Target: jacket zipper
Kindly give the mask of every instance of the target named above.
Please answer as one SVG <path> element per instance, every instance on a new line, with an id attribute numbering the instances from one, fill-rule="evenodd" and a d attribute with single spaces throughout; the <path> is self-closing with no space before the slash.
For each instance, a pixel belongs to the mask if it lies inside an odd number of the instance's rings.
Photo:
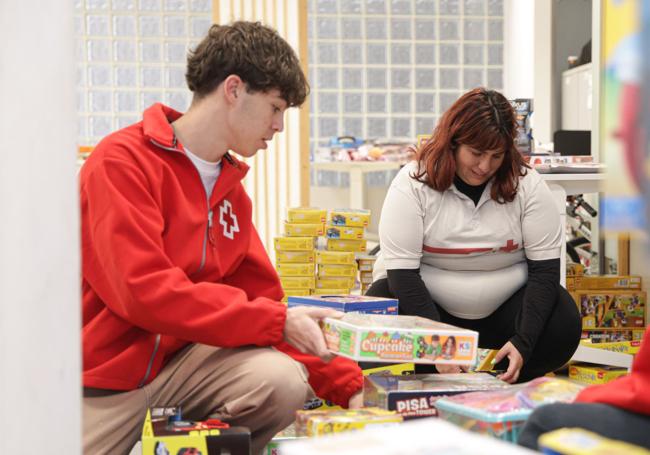
<path id="1" fill-rule="evenodd" d="M 160 345 L 161 338 L 161 334 L 157 334 L 156 337 L 153 351 L 148 363 L 147 368 L 145 374 L 143 378 L 138 385 L 138 389 L 144 386 L 146 382 L 150 375 L 152 369 L 153 363 Z"/>

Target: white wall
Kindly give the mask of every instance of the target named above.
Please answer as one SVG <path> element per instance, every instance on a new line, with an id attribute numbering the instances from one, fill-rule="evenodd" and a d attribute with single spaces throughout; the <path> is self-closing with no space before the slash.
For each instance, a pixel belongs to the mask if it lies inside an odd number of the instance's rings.
<path id="1" fill-rule="evenodd" d="M 508 99 L 521 98 L 534 98 L 534 64 L 535 58 L 534 51 L 534 35 L 533 31 L 535 27 L 534 12 L 534 0 L 505 0 L 504 6 L 504 94 Z"/>
<path id="2" fill-rule="evenodd" d="M 0 5 L 0 99 L 2 103 L 0 116 L 0 319 L 0 453 L 80 453 L 80 325 L 78 219 L 75 167 L 76 116 L 74 103 L 73 4 L 70 0 L 35 2 L 19 0 L 1 0 Z"/>

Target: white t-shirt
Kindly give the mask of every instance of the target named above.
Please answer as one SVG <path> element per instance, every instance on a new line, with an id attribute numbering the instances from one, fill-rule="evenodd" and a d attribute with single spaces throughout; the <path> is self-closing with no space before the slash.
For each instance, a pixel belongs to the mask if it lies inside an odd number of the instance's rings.
<path id="1" fill-rule="evenodd" d="M 191 152 L 190 150 L 185 147 L 185 152 L 197 169 L 199 173 L 207 195 L 208 199 L 210 198 L 212 191 L 221 172 L 221 160 L 215 162 L 211 162 L 204 160 Z"/>
<path id="2" fill-rule="evenodd" d="M 379 227 L 381 250 L 374 269 L 374 280 L 385 278 L 387 269 L 420 269 L 421 276 L 434 301 L 452 315 L 467 319 L 481 319 L 491 313 L 527 282 L 527 270 L 526 257 L 534 261 L 560 258 L 562 235 L 559 212 L 548 187 L 536 171 L 528 168 L 526 176 L 520 178 L 517 195 L 511 203 L 500 204 L 490 198 L 491 180 L 487 185 L 477 205 L 453 185 L 444 192 L 436 191 L 411 177 L 417 169 L 417 162 L 410 162 L 398 173 L 390 187 L 383 206 Z"/>

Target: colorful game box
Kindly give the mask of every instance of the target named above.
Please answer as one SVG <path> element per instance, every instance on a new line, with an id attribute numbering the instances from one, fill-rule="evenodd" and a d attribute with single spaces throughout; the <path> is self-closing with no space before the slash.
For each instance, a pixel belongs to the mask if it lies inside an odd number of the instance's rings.
<path id="1" fill-rule="evenodd" d="M 226 423 L 216 419 L 209 419 L 205 421 L 188 421 L 180 419 L 178 408 L 174 407 L 167 408 L 155 408 L 148 410 L 143 427 L 142 436 L 142 455 L 173 455 L 182 454 L 205 455 L 219 455 L 226 453 L 233 455 L 249 455 L 251 450 L 251 436 L 249 430 L 244 427 L 231 427 Z"/>
<path id="2" fill-rule="evenodd" d="M 350 264 L 319 264 L 318 271 L 318 277 L 336 277 L 340 276 L 347 277 L 356 277 L 357 271 L 357 267 L 355 263 Z"/>
<path id="3" fill-rule="evenodd" d="M 325 225 L 321 223 L 293 223 L 285 222 L 285 235 L 294 237 L 296 236 L 301 237 L 310 236 L 315 237 L 324 235 L 325 229 Z"/>
<path id="4" fill-rule="evenodd" d="M 572 402 L 583 387 L 570 381 L 547 377 L 541 377 L 527 383 L 499 390 L 473 392 L 461 394 L 439 399 L 434 403 L 439 413 L 439 417 L 471 431 L 496 437 L 511 442 L 516 442 L 522 427 L 534 409 L 541 405 L 556 402 Z"/>
<path id="5" fill-rule="evenodd" d="M 331 264 L 333 265 L 340 264 L 344 265 L 349 264 L 355 264 L 355 252 L 337 251 L 316 250 L 316 262 L 319 264 Z"/>
<path id="6" fill-rule="evenodd" d="M 650 455 L 650 451 L 644 448 L 620 441 L 608 439 L 594 433 L 578 428 L 564 428 L 543 434 L 539 439 L 539 448 L 543 454 L 590 455 L 604 454 L 611 455 Z"/>
<path id="7" fill-rule="evenodd" d="M 274 237 L 274 246 L 277 251 L 304 251 L 313 252 L 316 246 L 316 237 Z"/>
<path id="8" fill-rule="evenodd" d="M 419 317 L 413 316 L 384 315 L 348 313 L 341 319 L 326 318 L 321 324 L 329 351 L 358 361 L 375 362 L 403 362 L 472 365 L 476 359 L 478 343 L 478 333 Z"/>
<path id="9" fill-rule="evenodd" d="M 586 363 L 574 363 L 569 366 L 569 378 L 576 381 L 587 384 L 603 384 L 611 381 L 617 378 L 628 374 L 628 370 L 625 368 L 598 365 Z"/>
<path id="10" fill-rule="evenodd" d="M 566 289 L 569 291 L 584 290 L 602 290 L 606 289 L 617 290 L 624 290 L 629 289 L 640 290 L 642 283 L 640 276 L 598 276 L 578 275 L 580 276 L 567 277 L 566 284 Z"/>
<path id="11" fill-rule="evenodd" d="M 330 211 L 329 224 L 339 226 L 364 227 L 368 226 L 370 219 L 370 211 L 361 209 L 339 209 Z"/>
<path id="12" fill-rule="evenodd" d="M 634 355 L 638 353 L 641 344 L 640 340 L 609 342 L 594 343 L 591 339 L 585 339 L 580 342 L 584 346 L 607 350 L 613 352 L 617 352 Z"/>
<path id="13" fill-rule="evenodd" d="M 289 297 L 288 302 L 289 307 L 304 305 L 330 308 L 347 313 L 351 312 L 381 314 L 397 314 L 398 310 L 398 300 L 385 298 L 354 295 L 316 295 L 305 297 Z"/>
<path id="14" fill-rule="evenodd" d="M 315 259 L 315 253 L 313 249 L 306 251 L 276 251 L 276 261 L 278 264 L 283 263 L 314 263 Z"/>
<path id="15" fill-rule="evenodd" d="M 646 292 L 630 290 L 624 291 L 618 291 L 576 291 L 571 293 L 579 307 L 583 323 L 583 330 L 591 330 L 605 328 L 619 329 L 624 328 L 644 328 Z"/>
<path id="16" fill-rule="evenodd" d="M 398 424 L 402 422 L 403 418 L 394 412 L 376 408 L 365 408 L 354 410 L 333 410 L 297 411 L 296 416 L 296 422 L 295 426 L 297 435 L 305 434 L 310 437 L 321 436 L 332 433 L 338 433 L 361 429 L 374 425 L 380 425 L 384 426 L 392 424 Z"/>
<path id="17" fill-rule="evenodd" d="M 288 222 L 293 223 L 324 223 L 326 220 L 327 211 L 325 209 L 306 207 L 299 207 L 297 208 L 289 208 L 287 211 L 287 218 Z"/>
<path id="18" fill-rule="evenodd" d="M 360 239 L 364 238 L 365 228 L 361 227 L 343 226 L 336 226 L 328 224 L 325 231 L 325 237 L 329 239 Z"/>
<path id="19" fill-rule="evenodd" d="M 334 239 L 330 238 L 327 239 L 326 248 L 329 251 L 336 251 L 359 252 L 365 252 L 367 247 L 367 239 Z"/>
<path id="20" fill-rule="evenodd" d="M 437 416 L 437 411 L 434 404 L 440 398 L 467 392 L 502 389 L 510 387 L 508 383 L 502 381 L 487 373 L 464 374 L 371 375 L 364 378 L 364 406 L 376 407 L 398 412 L 406 420 L 418 418 Z"/>

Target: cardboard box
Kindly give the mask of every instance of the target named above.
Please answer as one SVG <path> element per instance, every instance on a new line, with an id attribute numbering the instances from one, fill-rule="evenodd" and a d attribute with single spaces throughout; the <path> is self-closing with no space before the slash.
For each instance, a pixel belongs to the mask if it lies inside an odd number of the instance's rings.
<path id="1" fill-rule="evenodd" d="M 325 237 L 329 239 L 360 239 L 364 238 L 365 228 L 361 227 L 341 226 L 336 226 L 328 224 L 325 231 Z"/>
<path id="2" fill-rule="evenodd" d="M 318 208 L 304 207 L 298 207 L 296 208 L 289 208 L 287 211 L 287 220 L 292 223 L 324 223 L 326 220 L 327 211 L 323 209 Z"/>
<path id="3" fill-rule="evenodd" d="M 296 416 L 296 434 L 300 435 L 305 434 L 310 437 L 322 436 L 327 434 L 344 432 L 362 429 L 374 425 L 380 425 L 384 426 L 392 424 L 398 424 L 403 421 L 402 417 L 395 412 L 374 408 L 364 408 L 355 410 L 335 410 L 297 411 Z"/>
<path id="4" fill-rule="evenodd" d="M 541 435 L 539 439 L 539 447 L 542 453 L 549 454 L 592 455 L 598 454 L 623 455 L 650 455 L 650 451 L 644 448 L 617 440 L 608 439 L 594 433 L 578 428 L 562 428 Z"/>
<path id="5" fill-rule="evenodd" d="M 318 277 L 356 277 L 357 271 L 357 267 L 355 263 L 351 264 L 319 264 L 318 269 Z"/>
<path id="6" fill-rule="evenodd" d="M 569 378 L 582 383 L 591 384 L 604 384 L 624 375 L 628 374 L 628 370 L 624 368 L 596 365 L 585 363 L 574 363 L 569 366 Z"/>
<path id="7" fill-rule="evenodd" d="M 583 275 L 584 273 L 585 267 L 581 264 L 571 263 L 567 263 L 566 266 L 566 275 L 569 276 L 574 276 Z"/>
<path id="8" fill-rule="evenodd" d="M 203 455 L 219 455 L 226 453 L 233 455 L 249 455 L 251 450 L 251 436 L 249 430 L 243 427 L 214 428 L 211 420 L 203 422 L 183 421 L 169 421 L 167 416 L 152 418 L 151 410 L 149 410 L 145 419 L 142 432 L 142 455 L 178 454 L 191 453 L 199 453 Z"/>
<path id="9" fill-rule="evenodd" d="M 578 305 L 582 320 L 583 330 L 606 329 L 645 328 L 645 312 L 646 292 L 630 290 L 608 291 L 600 291 L 577 291 L 570 293 Z"/>
<path id="10" fill-rule="evenodd" d="M 315 263 L 276 263 L 276 269 L 280 277 L 296 276 L 303 277 L 313 277 L 315 273 Z"/>
<path id="11" fill-rule="evenodd" d="M 625 341 L 638 341 L 642 340 L 645 330 L 645 329 L 601 329 L 597 330 L 591 330 L 583 331 L 581 338 L 590 340 L 593 344 L 609 343 Z"/>
<path id="12" fill-rule="evenodd" d="M 330 211 L 329 220 L 329 224 L 339 226 L 367 227 L 370 221 L 370 211 L 361 209 L 356 210 L 354 209 L 339 209 Z"/>
<path id="13" fill-rule="evenodd" d="M 280 277 L 281 284 L 283 289 L 313 289 L 315 286 L 315 279 L 312 275 L 312 277 Z"/>
<path id="14" fill-rule="evenodd" d="M 285 263 L 315 263 L 315 253 L 313 249 L 305 251 L 276 251 L 276 264 Z"/>
<path id="15" fill-rule="evenodd" d="M 640 340 L 627 341 L 609 342 L 605 342 L 595 343 L 590 339 L 584 339 L 586 340 L 581 340 L 581 344 L 585 346 L 595 348 L 602 349 L 614 352 L 617 352 L 634 355 L 638 353 L 641 344 Z"/>
<path id="16" fill-rule="evenodd" d="M 277 251 L 310 251 L 314 250 L 317 245 L 315 237 L 274 237 L 274 246 Z"/>
<path id="17" fill-rule="evenodd" d="M 337 354 L 354 360 L 372 362 L 403 362 L 471 365 L 475 363 L 478 345 L 478 333 L 449 325 L 414 316 L 403 316 L 348 313 L 341 319 L 327 318 L 321 323 L 328 349 Z"/>
<path id="18" fill-rule="evenodd" d="M 290 289 L 283 289 L 284 293 L 284 297 L 282 298 L 282 302 L 288 302 L 288 297 L 291 296 L 307 296 L 311 295 L 311 290 L 309 289 L 292 289 L 288 288 Z"/>
<path id="19" fill-rule="evenodd" d="M 358 264 L 360 272 L 372 272 L 374 268 L 374 265 L 376 261 L 376 256 L 364 255 L 360 255 L 357 259 Z"/>
<path id="20" fill-rule="evenodd" d="M 398 306 L 398 301 L 394 299 L 375 297 L 352 295 L 337 296 L 333 295 L 316 295 L 305 297 L 289 297 L 287 306 L 291 307 L 305 305 L 329 308 L 348 313 L 352 312 L 378 314 L 397 314 Z"/>
<path id="21" fill-rule="evenodd" d="M 360 252 L 365 252 L 367 247 L 367 243 L 366 239 L 355 240 L 343 239 L 327 239 L 326 248 L 329 251 L 337 251 Z"/>
<path id="22" fill-rule="evenodd" d="M 642 286 L 641 277 L 639 276 L 594 276 L 582 275 L 580 276 L 568 277 L 566 282 L 568 291 L 585 290 L 625 290 L 627 289 L 640 290 Z"/>
<path id="23" fill-rule="evenodd" d="M 337 251 L 316 250 L 315 254 L 316 256 L 316 263 L 321 264 L 355 264 L 355 252 Z"/>
<path id="24" fill-rule="evenodd" d="M 315 237 L 324 235 L 325 229 L 324 224 L 320 223 L 293 223 L 285 222 L 285 235 L 292 237 L 303 237 L 310 236 Z"/>
<path id="25" fill-rule="evenodd" d="M 468 392 L 501 389 L 511 387 L 508 383 L 502 381 L 487 373 L 463 374 L 399 375 L 372 375 L 364 377 L 364 406 L 368 406 L 395 411 L 401 415 L 406 420 L 418 418 L 437 416 L 437 411 L 434 404 L 437 400 L 443 397 Z"/>
<path id="26" fill-rule="evenodd" d="M 315 288 L 312 294 L 317 295 L 342 296 L 349 295 L 351 290 L 350 288 L 319 288 Z"/>
<path id="27" fill-rule="evenodd" d="M 354 287 L 355 283 L 355 279 L 352 277 L 318 277 L 316 280 L 316 289 L 350 289 Z"/>

